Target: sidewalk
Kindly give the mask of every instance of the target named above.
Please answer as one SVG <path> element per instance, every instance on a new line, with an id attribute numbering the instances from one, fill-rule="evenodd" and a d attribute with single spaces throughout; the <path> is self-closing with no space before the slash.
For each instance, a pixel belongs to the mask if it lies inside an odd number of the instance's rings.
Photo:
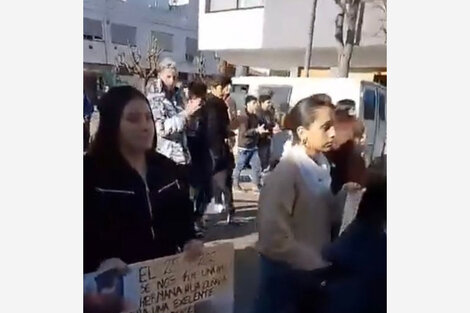
<path id="1" fill-rule="evenodd" d="M 254 246 L 258 238 L 258 234 L 256 230 L 256 225 L 257 203 L 258 195 L 251 192 L 240 192 L 234 191 L 234 204 L 236 208 L 235 221 L 242 223 L 239 225 L 227 225 L 225 222 L 225 214 L 217 214 L 209 216 L 208 224 L 209 228 L 204 239 L 207 242 L 233 242 L 235 249 L 235 280 L 234 291 L 235 295 L 234 313 L 250 313 L 257 293 L 258 281 L 258 257 Z M 253 184 L 247 184 L 243 183 L 241 187 L 248 188 Z"/>

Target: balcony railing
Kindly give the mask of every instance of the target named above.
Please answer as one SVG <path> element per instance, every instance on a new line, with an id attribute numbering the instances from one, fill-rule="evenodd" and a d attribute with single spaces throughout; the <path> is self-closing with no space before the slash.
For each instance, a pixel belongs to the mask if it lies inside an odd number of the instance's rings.
<path id="1" fill-rule="evenodd" d="M 206 13 L 221 12 L 225 11 L 242 10 L 247 9 L 260 8 L 264 7 L 265 0 L 206 0 Z"/>

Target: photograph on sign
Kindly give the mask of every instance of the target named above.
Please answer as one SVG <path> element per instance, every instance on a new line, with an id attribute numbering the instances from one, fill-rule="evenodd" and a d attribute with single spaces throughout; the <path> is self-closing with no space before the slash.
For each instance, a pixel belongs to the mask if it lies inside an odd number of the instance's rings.
<path id="1" fill-rule="evenodd" d="M 189 262 L 184 258 L 184 254 L 176 255 L 129 265 L 130 271 L 124 275 L 113 269 L 100 273 L 86 274 L 84 280 L 85 292 L 93 292 L 111 294 L 124 298 L 131 306 L 129 313 L 204 313 L 233 312 L 234 295 L 233 290 L 233 271 L 234 249 L 232 243 L 226 243 L 205 247 L 202 256 L 195 261 Z"/>

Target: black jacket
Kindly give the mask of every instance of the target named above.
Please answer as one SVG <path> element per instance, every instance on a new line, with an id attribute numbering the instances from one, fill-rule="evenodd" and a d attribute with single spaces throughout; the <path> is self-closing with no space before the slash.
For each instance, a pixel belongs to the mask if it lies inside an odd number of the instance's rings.
<path id="1" fill-rule="evenodd" d="M 227 141 L 229 137 L 229 128 L 230 122 L 227 110 L 227 105 L 223 100 L 211 95 L 207 98 L 204 110 L 206 117 L 206 137 L 212 159 L 212 165 L 213 173 L 226 169 L 230 166 L 231 159 L 230 156 L 230 150 Z"/>
<path id="2" fill-rule="evenodd" d="M 177 165 L 172 161 L 157 153 L 151 153 L 148 157 L 147 181 L 148 189 L 140 175 L 123 160 L 110 161 L 103 164 L 90 156 L 84 156 L 84 273 L 95 271 L 101 262 L 106 259 L 116 257 L 129 264 L 174 254 L 180 250 L 188 240 L 194 238 L 193 217 L 193 207 L 189 197 L 187 186 L 181 178 Z"/>
<path id="3" fill-rule="evenodd" d="M 201 103 L 201 108 L 192 114 L 188 119 L 186 126 L 186 134 L 188 138 L 201 138 L 206 135 L 204 130 L 205 125 L 206 121 L 205 122 L 206 117 L 204 113 L 205 109 L 205 103 L 203 100 Z"/>
<path id="4" fill-rule="evenodd" d="M 331 175 L 332 178 L 331 189 L 334 194 L 337 194 L 345 183 L 350 182 L 355 182 L 365 186 L 366 172 L 366 165 L 364 160 L 360 154 L 356 149 L 356 146 L 352 140 L 350 140 L 341 145 L 338 149 L 329 151 L 325 155 L 330 163 L 332 164 Z"/>
<path id="5" fill-rule="evenodd" d="M 262 110 L 259 113 L 259 115 L 260 123 L 265 125 L 265 128 L 270 132 L 260 136 L 259 143 L 259 145 L 270 145 L 271 139 L 273 134 L 273 130 L 276 125 L 276 121 L 274 109 L 270 109 L 266 111 Z"/>
<path id="6" fill-rule="evenodd" d="M 258 144 L 260 136 L 256 128 L 261 125 L 259 118 L 256 114 L 253 114 L 246 112 L 246 115 L 239 118 L 240 121 L 239 128 L 238 146 L 242 148 L 251 149 L 256 148 Z"/>
<path id="7" fill-rule="evenodd" d="M 356 218 L 340 237 L 329 246 L 324 249 L 324 258 L 332 264 L 329 269 L 326 286 L 323 290 L 324 308 L 315 312 L 328 313 L 386 313 L 386 234 L 380 229 L 366 221 Z"/>
<path id="8" fill-rule="evenodd" d="M 189 167 L 189 178 L 194 187 L 208 177 L 211 177 L 212 165 L 212 160 L 210 155 L 206 132 L 207 130 L 207 114 L 205 114 L 205 103 L 203 103 L 200 109 L 191 116 L 188 122 L 186 130 L 188 147 L 191 157 L 191 163 Z"/>

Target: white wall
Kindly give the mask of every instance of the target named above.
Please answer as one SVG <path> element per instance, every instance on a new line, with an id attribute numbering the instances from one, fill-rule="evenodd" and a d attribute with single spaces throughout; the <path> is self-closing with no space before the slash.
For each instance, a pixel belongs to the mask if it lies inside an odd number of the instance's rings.
<path id="1" fill-rule="evenodd" d="M 84 63 L 90 63 L 105 64 L 107 63 L 106 58 L 105 42 L 102 42 L 85 40 L 83 42 Z"/>
<path id="2" fill-rule="evenodd" d="M 226 50 L 217 52 L 221 58 L 233 64 L 254 67 L 261 67 L 276 70 L 290 70 L 294 67 L 303 67 L 304 63 L 305 49 L 297 48 L 299 49 L 269 49 L 247 50 Z M 386 67 L 386 46 L 382 45 L 375 45 L 377 46 L 355 47 L 352 55 L 351 64 L 351 68 L 382 68 Z M 316 68 L 328 68 L 337 66 L 337 53 L 335 48 L 314 48 L 312 54 L 312 58 L 310 66 Z"/>
<path id="3" fill-rule="evenodd" d="M 262 8 L 211 13 L 205 13 L 206 3 L 207 0 L 200 0 L 199 7 L 199 49 L 204 50 L 235 49 L 257 49 L 262 48 L 263 40 L 263 31 L 264 9 Z"/>
<path id="4" fill-rule="evenodd" d="M 103 24 L 104 38 L 107 43 L 94 41 L 84 40 L 84 63 L 114 64 L 117 54 L 123 51 L 129 53 L 127 46 L 111 43 L 111 23 L 123 24 L 137 28 L 136 42 L 144 58 L 149 47 L 151 36 L 151 31 L 159 31 L 173 34 L 173 53 L 164 52 L 161 57 L 168 56 L 174 59 L 181 72 L 196 72 L 196 67 L 185 59 L 186 47 L 186 37 L 197 39 L 198 17 L 198 0 L 191 0 L 189 5 L 168 9 L 168 0 L 159 0 L 160 8 L 156 9 L 147 8 L 149 4 L 154 4 L 155 0 L 130 0 L 123 2 L 116 0 L 84 0 L 84 17 L 101 20 Z M 218 61 L 214 59 L 214 52 L 205 52 L 206 62 L 206 73 L 211 74 L 217 72 Z M 91 44 L 93 49 L 88 48 Z"/>
<path id="5" fill-rule="evenodd" d="M 308 38 L 308 34 L 312 4 L 312 0 L 265 0 L 265 8 L 206 13 L 206 0 L 200 0 L 199 11 L 199 49 L 219 50 L 218 54 L 227 61 L 237 65 L 255 66 L 284 70 L 303 65 L 303 60 Z M 352 67 L 386 67 L 386 49 L 384 35 L 379 31 L 384 15 L 379 9 L 375 8 L 374 0 L 367 0 L 365 7 L 360 43 L 353 54 Z M 339 10 L 334 0 L 318 0 L 315 25 L 312 59 L 312 67 L 328 67 L 337 65 L 336 49 L 337 45 L 334 37 L 336 16 Z"/>
<path id="6" fill-rule="evenodd" d="M 271 49 L 282 48 L 300 48 L 304 49 L 308 42 L 308 33 L 310 22 L 310 18 L 313 4 L 311 0 L 291 0 L 287 1 L 279 0 L 266 0 L 263 39 L 263 48 Z M 338 13 L 339 9 L 333 0 L 318 0 L 317 4 L 313 46 L 319 48 L 336 47 L 336 42 L 334 37 L 335 27 L 335 20 Z M 362 28 L 362 35 L 360 46 L 368 46 L 384 44 L 383 36 L 375 36 L 381 26 L 379 20 L 383 17 L 380 11 L 374 8 L 374 3 L 365 3 L 364 20 Z"/>
<path id="7" fill-rule="evenodd" d="M 206 0 L 201 0 L 199 6 L 199 40 L 200 49 L 205 50 L 213 49 L 218 50 L 245 49 L 287 49 L 306 48 L 312 5 L 312 0 L 265 0 L 265 7 L 263 8 L 206 13 Z M 333 0 L 318 0 L 314 37 L 314 46 L 319 48 L 330 47 L 336 47 L 334 36 L 336 15 L 339 11 L 338 7 Z M 384 17 L 382 12 L 375 8 L 373 1 L 365 4 L 364 20 L 360 45 L 364 46 L 385 44 L 383 35 L 377 34 L 380 27 L 380 20 Z"/>

